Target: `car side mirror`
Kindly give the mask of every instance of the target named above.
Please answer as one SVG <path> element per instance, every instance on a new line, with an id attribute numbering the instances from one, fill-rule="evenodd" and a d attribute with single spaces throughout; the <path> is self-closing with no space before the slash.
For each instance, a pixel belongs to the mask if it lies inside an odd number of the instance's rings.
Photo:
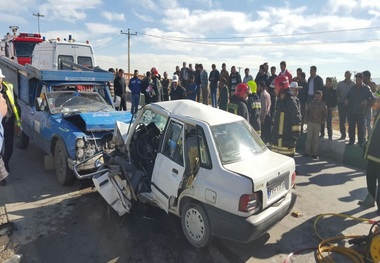
<path id="1" fill-rule="evenodd" d="M 34 102 L 34 105 L 37 111 L 41 111 L 44 110 L 43 99 L 41 97 L 37 97 Z"/>

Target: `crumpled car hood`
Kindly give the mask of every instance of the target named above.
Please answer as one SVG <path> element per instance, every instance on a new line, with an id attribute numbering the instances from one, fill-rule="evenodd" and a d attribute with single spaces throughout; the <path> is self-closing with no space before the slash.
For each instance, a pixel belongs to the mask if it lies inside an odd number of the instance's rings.
<path id="1" fill-rule="evenodd" d="M 75 125 L 80 129 L 87 132 L 110 131 L 114 129 L 116 121 L 127 122 L 131 120 L 132 115 L 130 112 L 122 111 L 114 111 L 110 112 L 96 112 L 80 113 L 71 115 L 63 116 L 65 120 L 69 121 Z"/>

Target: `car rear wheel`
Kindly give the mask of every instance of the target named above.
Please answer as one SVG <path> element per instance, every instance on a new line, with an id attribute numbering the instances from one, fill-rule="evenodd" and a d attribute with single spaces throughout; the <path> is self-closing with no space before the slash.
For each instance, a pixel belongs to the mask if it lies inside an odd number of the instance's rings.
<path id="1" fill-rule="evenodd" d="M 29 143 L 29 137 L 22 131 L 20 131 L 17 135 L 15 141 L 16 147 L 20 149 L 24 149 L 27 148 L 27 147 Z"/>
<path id="2" fill-rule="evenodd" d="M 75 177 L 73 172 L 69 167 L 67 161 L 67 154 L 65 146 L 61 139 L 56 142 L 54 156 L 56 175 L 58 180 L 60 184 L 67 186 L 71 185 L 74 181 Z"/>
<path id="3" fill-rule="evenodd" d="M 181 222 L 183 231 L 187 239 L 194 247 L 201 248 L 206 246 L 212 241 L 212 236 L 210 226 L 208 219 L 207 214 L 204 209 L 200 204 L 194 204 L 188 201 L 184 206 L 181 213 Z"/>

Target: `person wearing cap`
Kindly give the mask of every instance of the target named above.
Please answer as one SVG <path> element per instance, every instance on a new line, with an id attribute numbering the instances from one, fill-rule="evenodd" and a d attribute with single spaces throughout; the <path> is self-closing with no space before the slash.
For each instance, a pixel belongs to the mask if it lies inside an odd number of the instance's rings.
<path id="1" fill-rule="evenodd" d="M 346 71 L 344 75 L 345 79 L 344 80 L 339 82 L 337 86 L 338 105 L 339 125 L 341 136 L 338 140 L 345 140 L 346 138 L 346 127 L 345 125 L 347 121 L 348 111 L 348 107 L 345 103 L 346 96 L 347 94 L 355 84 L 356 83 L 351 80 L 351 73 L 350 71 Z"/>
<path id="2" fill-rule="evenodd" d="M 299 93 L 299 90 L 303 88 L 301 85 L 300 87 L 296 81 L 292 81 L 290 84 L 290 89 L 297 104 L 297 106 L 299 109 L 301 114 L 301 109 L 300 101 L 298 97 Z M 303 119 L 302 113 L 301 115 L 301 132 L 302 130 L 302 117 Z"/>
<path id="3" fill-rule="evenodd" d="M 349 91 L 346 96 L 345 103 L 348 107 L 348 120 L 349 126 L 348 130 L 349 136 L 349 141 L 348 146 L 355 143 L 356 126 L 358 131 L 358 145 L 361 147 L 365 141 L 365 118 L 366 108 L 371 106 L 376 99 L 374 95 L 371 91 L 369 86 L 368 86 L 363 83 L 363 74 L 358 72 L 355 76 L 356 84 Z"/>
<path id="4" fill-rule="evenodd" d="M 371 80 L 371 72 L 367 70 L 365 71 L 363 71 L 363 83 L 370 87 L 371 91 L 374 93 L 378 92 L 377 91 L 377 87 L 376 83 Z M 367 139 L 369 139 L 369 137 L 372 131 L 372 124 L 371 126 L 372 118 L 372 114 L 373 116 L 372 110 L 372 106 L 368 106 L 366 109 L 366 115 L 365 113 L 366 122 L 365 124 L 367 132 Z"/>
<path id="5" fill-rule="evenodd" d="M 13 153 L 13 145 L 15 129 L 15 125 L 21 128 L 20 108 L 17 102 L 17 98 L 14 91 L 13 84 L 3 81 L 5 77 L 0 68 L 0 92 L 2 96 L 5 100 L 7 105 L 7 114 L 2 116 L 2 126 L 4 131 L 3 136 L 4 134 L 3 154 L 2 158 L 4 162 L 5 168 L 9 174 L 10 171 L 9 162 Z M 0 185 L 4 186 L 6 183 L 5 179 L 0 181 Z"/>
<path id="6" fill-rule="evenodd" d="M 319 159 L 317 154 L 318 152 L 318 142 L 319 134 L 321 127 L 321 125 L 325 123 L 327 119 L 327 107 L 326 103 L 322 101 L 323 93 L 320 89 L 315 92 L 314 99 L 308 105 L 305 112 L 305 120 L 307 124 L 307 136 L 305 146 L 305 152 L 303 156 L 307 157 L 311 156 L 313 159 L 318 160 Z"/>
<path id="7" fill-rule="evenodd" d="M 186 99 L 187 97 L 186 93 L 186 89 L 179 84 L 179 78 L 177 75 L 173 75 L 172 82 L 171 90 L 170 92 L 170 96 L 171 100 L 175 100 Z"/>
<path id="8" fill-rule="evenodd" d="M 295 98 L 292 94 L 287 76 L 281 75 L 274 80 L 275 88 L 275 92 L 278 96 L 275 113 L 272 134 L 271 142 L 272 146 L 272 151 L 291 157 L 294 157 L 296 148 L 296 142 L 300 134 L 301 124 L 301 116 L 300 111 Z"/>
<path id="9" fill-rule="evenodd" d="M 245 83 L 242 82 L 237 85 L 235 90 L 234 95 L 231 96 L 230 101 L 227 106 L 227 111 L 236 115 L 238 115 L 244 118 L 249 122 L 250 118 L 249 114 L 249 110 L 247 106 L 247 101 L 249 90 L 249 86 Z"/>
<path id="10" fill-rule="evenodd" d="M 326 103 L 327 107 L 327 121 L 326 119 L 327 128 L 328 140 L 332 140 L 333 131 L 332 130 L 332 111 L 337 105 L 338 104 L 337 91 L 334 89 L 332 79 L 331 77 L 327 77 L 326 80 L 326 84 L 323 89 L 323 96 L 322 100 Z M 320 137 L 324 139 L 325 131 L 325 124 L 324 122 L 321 126 L 321 132 Z"/>
<path id="11" fill-rule="evenodd" d="M 253 80 L 249 80 L 247 84 L 249 86 L 249 90 L 247 102 L 247 106 L 249 111 L 249 115 L 250 117 L 249 121 L 251 125 L 260 136 L 261 134 L 261 123 L 260 119 L 261 113 L 261 102 L 260 98 L 257 94 L 257 84 Z"/>
<path id="12" fill-rule="evenodd" d="M 160 94 L 162 93 L 161 90 L 161 84 L 160 77 L 158 71 L 154 66 L 151 70 L 152 84 L 151 86 L 152 90 L 150 93 L 150 101 L 151 103 L 161 101 L 161 97 Z"/>

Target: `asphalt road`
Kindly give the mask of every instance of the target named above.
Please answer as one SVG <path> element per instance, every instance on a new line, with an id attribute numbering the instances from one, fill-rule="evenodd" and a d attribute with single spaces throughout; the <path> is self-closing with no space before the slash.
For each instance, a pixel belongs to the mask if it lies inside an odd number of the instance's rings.
<path id="1" fill-rule="evenodd" d="M 316 161 L 298 156 L 296 158 L 298 174 L 296 191 L 298 198 L 293 210 L 302 213 L 301 217 L 287 216 L 266 234 L 257 240 L 247 244 L 241 244 L 216 238 L 210 247 L 202 249 L 196 249 L 189 245 L 183 235 L 179 218 L 169 215 L 157 208 L 146 205 L 136 205 L 129 214 L 119 217 L 91 186 L 91 181 L 81 181 L 70 187 L 60 186 L 53 171 L 44 171 L 43 155 L 33 144 L 25 150 L 15 150 L 11 165 L 11 173 L 6 187 L 0 187 L 0 206 L 5 206 L 10 220 L 14 222 L 16 228 L 10 238 L 17 248 L 17 253 L 23 254 L 22 262 L 30 263 L 97 262 L 242 262 L 283 262 L 289 253 L 307 247 L 316 247 L 319 241 L 314 231 L 313 222 L 317 215 L 323 213 L 341 213 L 368 218 L 376 218 L 376 208 L 364 210 L 357 206 L 357 201 L 366 195 L 364 171 L 357 170 L 324 160 Z M 339 218 L 328 218 L 320 221 L 317 226 L 319 233 L 324 237 L 353 234 L 367 234 L 370 225 Z M 313 249 L 292 257 L 292 262 L 315 262 L 315 250 Z"/>

